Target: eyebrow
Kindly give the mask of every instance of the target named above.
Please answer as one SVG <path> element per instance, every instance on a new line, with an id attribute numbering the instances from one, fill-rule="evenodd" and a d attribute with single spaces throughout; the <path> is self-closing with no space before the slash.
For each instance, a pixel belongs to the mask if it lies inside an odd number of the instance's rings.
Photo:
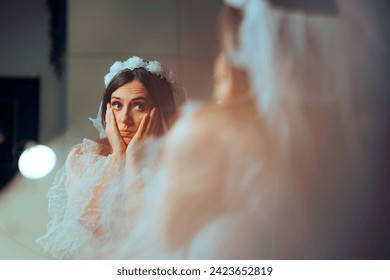
<path id="1" fill-rule="evenodd" d="M 133 101 L 142 100 L 147 101 L 147 99 L 143 96 L 138 96 L 134 98 L 129 101 Z M 111 96 L 111 100 L 114 99 L 119 100 L 123 100 L 119 97 L 115 96 Z"/>

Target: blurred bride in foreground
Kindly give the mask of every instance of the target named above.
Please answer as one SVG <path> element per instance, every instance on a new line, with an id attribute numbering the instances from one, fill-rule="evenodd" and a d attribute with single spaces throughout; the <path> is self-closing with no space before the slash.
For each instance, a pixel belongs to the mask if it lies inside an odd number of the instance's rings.
<path id="1" fill-rule="evenodd" d="M 301 258 L 305 259 L 384 258 L 388 247 L 386 226 L 382 223 L 388 214 L 385 207 L 385 164 L 382 156 L 388 149 L 385 144 L 389 136 L 386 132 L 389 98 L 385 94 L 386 41 L 380 25 L 382 1 L 324 1 L 316 6 L 305 1 L 226 0 L 221 19 L 221 50 L 216 63 L 215 105 L 188 105 L 179 121 L 165 139 L 160 171 L 144 193 L 145 205 L 133 233 L 122 243 L 113 258 L 183 258 L 218 259 Z"/>
<path id="2" fill-rule="evenodd" d="M 386 258 L 388 245 L 387 236 L 389 232 L 384 223 L 388 211 L 385 199 L 386 189 L 385 156 L 389 135 L 386 129 L 389 99 L 386 89 L 385 69 L 388 65 L 385 49 L 389 42 L 380 23 L 384 18 L 382 1 L 315 1 L 303 1 L 225 0 L 220 29 L 221 49 L 215 64 L 215 103 L 209 105 L 187 104 L 179 120 L 161 143 L 162 151 L 159 157 L 160 169 L 144 189 L 142 194 L 143 206 L 131 233 L 120 235 L 107 244 L 105 257 L 113 258 L 285 259 L 331 259 Z M 145 156 L 144 162 L 155 161 L 152 152 Z"/>

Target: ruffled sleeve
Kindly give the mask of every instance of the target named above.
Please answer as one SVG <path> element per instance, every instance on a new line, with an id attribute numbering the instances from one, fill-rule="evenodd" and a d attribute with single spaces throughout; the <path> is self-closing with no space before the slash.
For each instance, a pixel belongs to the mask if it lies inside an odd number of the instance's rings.
<path id="1" fill-rule="evenodd" d="M 102 178 L 111 159 L 107 146 L 90 140 L 84 139 L 82 143 L 74 147 L 68 156 L 64 165 L 58 172 L 51 187 L 48 192 L 48 209 L 50 220 L 46 233 L 36 241 L 43 246 L 45 251 L 50 253 L 55 258 L 81 258 L 86 248 L 92 248 L 95 243 L 101 242 L 100 238 L 96 238 L 91 230 L 83 226 L 83 221 L 85 217 L 84 213 L 93 195 L 94 189 L 102 184 Z M 94 215 L 100 215 L 99 210 Z"/>

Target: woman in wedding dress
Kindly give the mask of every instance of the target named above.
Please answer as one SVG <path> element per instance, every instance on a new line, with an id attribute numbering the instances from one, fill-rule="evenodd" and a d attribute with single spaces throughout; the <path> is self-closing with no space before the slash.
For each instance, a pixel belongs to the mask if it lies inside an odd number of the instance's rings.
<path id="1" fill-rule="evenodd" d="M 84 139 L 82 143 L 75 146 L 69 154 L 65 164 L 58 173 L 53 184 L 48 193 L 50 222 L 46 234 L 37 241 L 56 258 L 98 258 L 100 245 L 107 241 L 111 235 L 110 223 L 112 211 L 117 207 L 124 207 L 129 215 L 129 223 L 122 225 L 125 230 L 130 230 L 132 216 L 136 216 L 138 205 L 131 204 L 128 208 L 126 197 L 131 196 L 133 202 L 137 202 L 137 190 L 142 189 L 143 177 L 150 169 L 137 169 L 135 162 L 142 152 L 141 143 L 151 136 L 160 136 L 167 132 L 176 117 L 177 107 L 175 103 L 175 97 L 177 88 L 173 79 L 173 74 L 164 69 L 158 61 L 145 61 L 138 57 L 134 56 L 123 62 L 115 62 L 104 79 L 106 88 L 97 119 L 92 120 L 100 135 L 100 139 L 96 140 Z M 120 191 L 120 195 L 110 196 L 113 191 Z"/>

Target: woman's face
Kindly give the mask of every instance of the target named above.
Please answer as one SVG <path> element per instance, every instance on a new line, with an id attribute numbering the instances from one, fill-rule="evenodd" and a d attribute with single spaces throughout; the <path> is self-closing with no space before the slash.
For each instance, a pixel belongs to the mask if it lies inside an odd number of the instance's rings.
<path id="1" fill-rule="evenodd" d="M 110 103 L 117 123 L 118 129 L 127 146 L 134 136 L 144 115 L 150 113 L 154 105 L 149 94 L 141 82 L 135 80 L 120 87 L 112 93 Z"/>

